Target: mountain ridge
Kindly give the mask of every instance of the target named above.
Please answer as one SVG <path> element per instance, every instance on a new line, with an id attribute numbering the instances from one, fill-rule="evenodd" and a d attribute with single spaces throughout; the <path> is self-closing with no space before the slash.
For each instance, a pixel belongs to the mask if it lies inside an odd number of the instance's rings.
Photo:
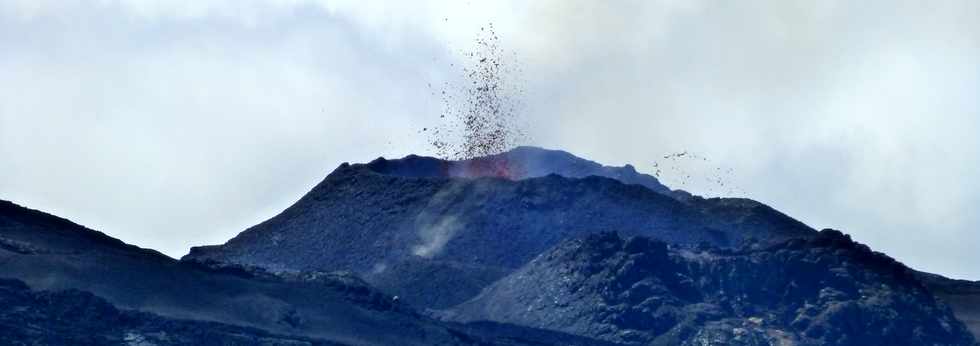
<path id="1" fill-rule="evenodd" d="M 812 235 L 813 229 L 758 202 L 741 199 L 678 199 L 664 186 L 658 192 L 639 184 L 628 184 L 613 178 L 591 175 L 573 179 L 548 170 L 549 165 L 532 166 L 521 162 L 524 157 L 554 156 L 560 167 L 575 167 L 571 175 L 599 171 L 611 175 L 637 176 L 634 169 L 606 167 L 562 152 L 523 147 L 513 153 L 462 161 L 448 161 L 411 155 L 399 160 L 377 159 L 366 164 L 342 164 L 302 198 L 280 214 L 239 234 L 223 245 L 195 247 L 181 261 L 213 261 L 246 264 L 277 270 L 351 270 L 376 286 L 419 307 L 447 307 L 465 300 L 493 281 L 565 238 L 612 228 L 628 234 L 645 234 L 676 243 L 707 243 L 731 247 L 749 239 L 773 240 Z M 639 176 L 649 184 L 660 184 L 651 176 Z M 470 268 L 466 273 L 453 268 Z"/>
<path id="2" fill-rule="evenodd" d="M 837 345 L 870 344 L 909 345 L 939 344 L 974 345 L 973 337 L 944 304 L 938 303 L 913 272 L 897 261 L 854 241 L 839 231 L 825 230 L 815 237 L 766 246 L 755 245 L 735 250 L 702 247 L 690 248 L 678 247 L 639 236 L 622 238 L 615 233 L 601 233 L 563 242 L 515 272 L 485 289 L 480 295 L 442 314 L 445 318 L 457 320 L 487 320 L 533 326 L 630 344 L 659 345 L 699 345 L 709 341 L 735 345 L 764 345 L 788 343 L 796 345 Z"/>
<path id="3" fill-rule="evenodd" d="M 120 344 L 194 345 L 205 344 L 242 345 L 391 345 L 536 345 L 560 343 L 570 345 L 614 345 L 610 343 L 562 333 L 497 323 L 463 324 L 437 321 L 420 314 L 394 297 L 381 292 L 347 272 L 269 271 L 263 268 L 216 262 L 180 262 L 153 251 L 147 251 L 64 219 L 6 201 L 0 201 L 0 291 L 0 300 L 8 309 L 0 310 L 0 343 L 23 344 L 74 344 L 87 345 Z"/>
<path id="4" fill-rule="evenodd" d="M 13 279 L 28 285 L 0 281 L 0 299 L 11 299 L 38 316 L 37 325 L 54 330 L 68 328 L 58 310 L 75 303 L 103 312 L 106 317 L 135 319 L 134 328 L 176 328 L 176 335 L 207 323 L 232 334 L 299 342 L 338 342 L 346 344 L 557 344 L 580 345 L 715 343 L 754 345 L 788 342 L 803 345 L 866 340 L 869 334 L 848 327 L 856 308 L 882 325 L 882 336 L 896 340 L 945 341 L 958 345 L 971 345 L 966 329 L 978 334 L 980 285 L 908 270 L 837 231 L 817 231 L 763 203 L 743 198 L 704 198 L 668 188 L 631 166 L 607 167 L 562 151 L 523 147 L 496 155 L 455 162 L 414 155 L 392 160 L 381 158 L 362 164 L 343 163 L 289 208 L 220 245 L 197 247 L 178 261 L 150 249 L 139 248 L 62 218 L 0 200 L 0 279 Z M 611 310 L 573 300 L 564 304 L 564 309 L 594 309 L 562 324 L 474 313 L 474 306 L 523 306 L 522 299 L 560 290 L 564 279 L 526 285 L 513 278 L 532 269 L 547 278 L 554 267 L 575 268 L 572 282 L 593 298 L 630 301 Z M 585 239 L 599 245 L 579 256 L 542 264 L 540 259 Z M 806 280 L 821 276 L 830 293 L 787 288 L 786 281 Z M 833 275 L 855 275 L 855 284 L 882 299 L 865 300 Z M 632 284 L 613 289 L 581 279 L 596 275 Z M 660 292 L 663 310 L 643 310 L 651 292 Z M 487 296 L 508 286 L 533 288 L 520 294 Z M 778 300 L 760 299 L 759 290 L 792 292 Z M 102 336 L 119 340 L 120 330 L 93 324 Z M 899 309 L 904 319 L 888 325 L 889 309 Z M 0 321 L 24 318 L 18 311 L 0 315 Z M 648 257 L 639 265 L 623 260 L 639 254 Z M 43 305 L 42 297 L 52 297 L 57 303 Z M 52 334 L 29 334 L 38 341 Z M 27 332 L 13 324 L 11 333 Z M 757 311 L 771 314 L 757 321 Z M 672 272 L 689 278 L 678 282 Z M 606 289 L 626 295 L 607 296 Z M 646 283 L 636 290 L 633 279 Z M 562 328 L 574 322 L 582 328 Z"/>
<path id="5" fill-rule="evenodd" d="M 299 279 L 288 281 L 279 277 L 253 272 L 211 268 L 183 263 L 160 254 L 123 243 L 106 235 L 40 212 L 6 203 L 0 214 L 0 237 L 7 243 L 16 243 L 28 246 L 31 251 L 11 251 L 6 247 L 0 248 L 0 261 L 4 269 L 0 277 L 19 280 L 26 283 L 33 290 L 60 291 L 73 289 L 93 293 L 119 309 L 150 311 L 165 318 L 207 321 L 265 330 L 276 334 L 295 335 L 355 344 L 384 344 L 399 340 L 409 343 L 423 345 L 439 339 L 450 340 L 454 338 L 448 331 L 434 323 L 419 319 L 414 313 L 391 305 L 391 298 L 350 280 L 332 279 L 316 281 Z M 414 334 L 424 336 L 415 340 L 369 331 L 382 326 L 392 334 L 407 335 L 404 325 L 413 326 Z"/>

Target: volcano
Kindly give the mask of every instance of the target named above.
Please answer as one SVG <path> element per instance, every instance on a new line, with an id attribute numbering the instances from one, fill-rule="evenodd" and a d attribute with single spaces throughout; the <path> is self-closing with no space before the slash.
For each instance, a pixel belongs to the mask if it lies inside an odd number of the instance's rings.
<path id="1" fill-rule="evenodd" d="M 770 246 L 751 246 L 730 250 L 707 247 L 696 249 L 677 247 L 643 237 L 622 238 L 614 233 L 593 234 L 581 239 L 566 241 L 491 286 L 478 296 L 448 312 L 450 318 L 462 320 L 492 320 L 564 331 L 623 343 L 651 345 L 835 345 L 908 344 L 925 345 L 948 344 L 970 345 L 973 341 L 963 324 L 921 284 L 913 271 L 834 230 L 823 230 L 814 237 L 797 239 Z"/>
<path id="2" fill-rule="evenodd" d="M 770 242 L 811 235 L 814 230 L 760 203 L 741 199 L 701 199 L 664 187 L 653 177 L 636 172 L 632 167 L 606 167 L 561 151 L 524 147 L 503 154 L 453 162 L 414 155 L 398 160 L 377 159 L 367 164 L 341 165 L 298 202 L 270 220 L 249 229 L 223 245 L 193 248 L 183 261 L 233 263 L 279 270 L 350 270 L 376 286 L 417 306 L 443 309 L 472 297 L 487 285 L 513 271 L 562 240 L 611 229 L 630 235 L 644 235 L 678 244 L 708 244 L 733 247 L 748 241 Z"/>
<path id="3" fill-rule="evenodd" d="M 953 280 L 913 270 L 835 230 L 816 230 L 760 202 L 737 198 L 704 198 L 669 188 L 631 166 L 608 167 L 559 150 L 519 147 L 503 153 L 461 160 L 447 160 L 412 155 L 399 159 L 378 159 L 362 164 L 342 164 L 289 208 L 220 245 L 195 247 L 179 262 L 152 250 L 136 247 L 63 219 L 4 201 L 0 205 L 0 301 L 13 308 L 0 312 L 0 341 L 12 344 L 186 344 L 391 345 L 860 345 L 883 342 L 896 345 L 976 345 L 978 283 Z"/>

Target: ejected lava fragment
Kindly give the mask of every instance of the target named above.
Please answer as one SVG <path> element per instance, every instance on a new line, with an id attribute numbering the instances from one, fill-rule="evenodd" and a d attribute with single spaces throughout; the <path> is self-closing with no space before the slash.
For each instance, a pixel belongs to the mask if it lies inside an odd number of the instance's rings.
<path id="1" fill-rule="evenodd" d="M 435 149 L 436 155 L 446 159 L 465 159 L 501 153 L 517 145 L 526 136 L 519 123 L 519 113 L 524 90 L 519 82 L 520 70 L 513 55 L 507 56 L 492 25 L 480 29 L 480 35 L 474 40 L 475 46 L 471 51 L 463 51 L 464 62 L 461 71 L 463 77 L 459 83 L 445 83 L 442 90 L 438 93 L 444 111 L 440 115 L 441 125 L 426 130 L 430 137 L 429 141 Z M 450 64 L 455 68 L 457 64 Z"/>

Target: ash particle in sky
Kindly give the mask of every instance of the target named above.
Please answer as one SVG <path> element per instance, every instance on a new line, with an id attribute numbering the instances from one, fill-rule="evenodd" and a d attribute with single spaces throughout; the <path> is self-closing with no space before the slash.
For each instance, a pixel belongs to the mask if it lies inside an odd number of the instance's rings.
<path id="1" fill-rule="evenodd" d="M 443 110 L 440 116 L 441 123 L 427 131 L 430 143 L 435 149 L 437 156 L 447 159 L 461 160 L 501 153 L 517 145 L 526 139 L 526 135 L 519 123 L 524 89 L 519 80 L 521 71 L 514 55 L 506 55 L 492 24 L 480 29 L 480 33 L 474 41 L 475 47 L 463 53 L 462 82 L 455 84 L 447 82 L 439 93 L 433 91 L 433 95 L 439 95 Z"/>
<path id="2" fill-rule="evenodd" d="M 653 174 L 656 178 L 673 187 L 684 189 L 695 188 L 707 196 L 731 196 L 744 195 L 745 191 L 735 184 L 735 172 L 733 168 L 714 165 L 710 159 L 699 154 L 685 150 L 680 152 L 670 153 L 662 156 L 663 160 L 652 162 Z"/>

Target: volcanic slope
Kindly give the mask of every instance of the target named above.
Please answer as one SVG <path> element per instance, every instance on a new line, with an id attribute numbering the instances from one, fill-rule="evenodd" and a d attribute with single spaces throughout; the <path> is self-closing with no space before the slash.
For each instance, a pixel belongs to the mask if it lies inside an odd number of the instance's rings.
<path id="1" fill-rule="evenodd" d="M 976 338 L 980 339 L 980 281 L 972 281 L 951 279 L 934 274 L 925 273 L 919 272 L 920 280 L 924 282 L 939 298 L 952 308 L 957 317 L 966 324 Z"/>
<path id="2" fill-rule="evenodd" d="M 855 242 L 839 231 L 823 230 L 817 236 L 768 246 L 756 245 L 735 250 L 706 247 L 683 248 L 642 237 L 622 238 L 614 233 L 593 234 L 582 239 L 566 241 L 485 290 L 482 294 L 444 314 L 448 319 L 501 321 L 572 333 L 621 343 L 654 345 L 974 345 L 973 337 L 945 305 L 939 303 L 918 279 L 915 272 L 888 257 Z"/>
<path id="3" fill-rule="evenodd" d="M 18 280 L 0 279 L 0 316 L 0 345 L 75 345 L 79 346 L 116 345 L 287 345 L 295 346 L 308 345 L 341 345 L 333 343 L 302 338 L 274 335 L 258 329 L 232 326 L 211 322 L 168 319 L 150 313 L 118 310 L 106 301 L 90 293 L 76 290 L 52 291 L 34 291 Z"/>
<path id="4" fill-rule="evenodd" d="M 705 243 L 731 247 L 752 238 L 774 241 L 815 234 L 812 229 L 762 204 L 745 199 L 704 199 L 670 191 L 650 176 L 637 173 L 632 167 L 606 167 L 560 151 L 523 147 L 498 155 L 463 161 L 448 161 L 412 155 L 399 160 L 379 159 L 367 164 L 341 165 L 299 201 L 275 217 L 245 231 L 223 245 L 193 248 L 184 261 L 230 263 L 263 267 L 272 270 L 351 270 L 373 285 L 421 308 L 443 308 L 458 304 L 562 240 L 604 230 L 614 230 L 630 235 L 644 235 L 679 244 Z"/>
<path id="5" fill-rule="evenodd" d="M 0 344 L 113 344 L 120 341 L 139 344 L 140 340 L 160 345 L 222 344 L 226 345 L 279 344 L 424 345 L 477 345 L 481 344 L 524 345 L 551 344 L 586 345 L 605 344 L 588 338 L 495 323 L 461 324 L 436 321 L 419 314 L 390 295 L 383 294 L 358 278 L 346 272 L 270 272 L 261 268 L 214 263 L 182 263 L 153 251 L 139 248 L 63 219 L 0 200 L 0 301 L 4 307 L 0 313 Z"/>
<path id="6" fill-rule="evenodd" d="M 139 248 L 57 217 L 21 207 L 9 202 L 0 203 L 0 277 L 20 280 L 35 290 L 58 290 L 74 289 L 93 293 L 119 308 L 151 312 L 168 318 L 201 320 L 262 329 L 278 334 L 300 335 L 352 344 L 387 344 L 398 341 L 421 345 L 454 340 L 453 336 L 441 326 L 419 318 L 408 309 L 392 302 L 392 298 L 375 290 L 355 277 L 341 273 L 292 273 L 273 275 L 264 271 L 237 266 L 211 267 L 181 263 L 154 251 Z"/>

